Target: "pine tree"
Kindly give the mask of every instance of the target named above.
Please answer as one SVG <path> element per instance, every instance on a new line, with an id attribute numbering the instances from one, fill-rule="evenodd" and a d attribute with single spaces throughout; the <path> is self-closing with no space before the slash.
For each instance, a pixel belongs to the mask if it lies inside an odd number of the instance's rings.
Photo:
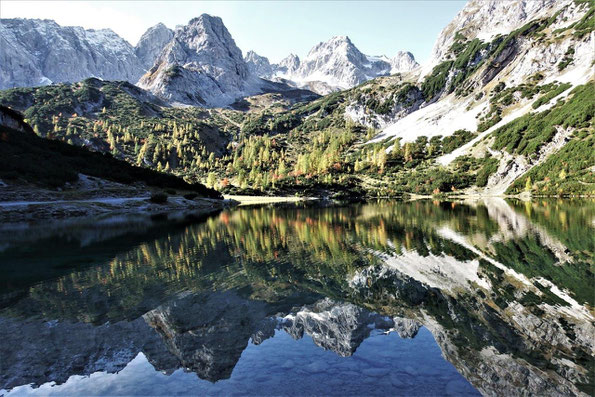
<path id="1" fill-rule="evenodd" d="M 362 162 L 358 159 L 357 159 L 354 166 L 354 171 L 356 172 L 360 172 L 363 168 Z"/>
<path id="2" fill-rule="evenodd" d="M 532 186 L 531 177 L 529 176 L 528 175 L 525 186 L 525 191 L 527 192 L 531 192 L 532 188 Z"/>
<path id="3" fill-rule="evenodd" d="M 285 177 L 287 173 L 287 168 L 284 161 L 280 161 L 277 172 L 277 174 L 281 176 L 281 177 Z"/>
<path id="4" fill-rule="evenodd" d="M 210 172 L 207 177 L 207 181 L 206 183 L 208 187 L 214 187 L 216 182 L 216 175 L 212 172 Z"/>
<path id="5" fill-rule="evenodd" d="M 377 167 L 379 168 L 380 172 L 384 172 L 384 168 L 386 163 L 387 157 L 386 151 L 383 149 L 381 149 L 378 154 L 377 157 Z"/>

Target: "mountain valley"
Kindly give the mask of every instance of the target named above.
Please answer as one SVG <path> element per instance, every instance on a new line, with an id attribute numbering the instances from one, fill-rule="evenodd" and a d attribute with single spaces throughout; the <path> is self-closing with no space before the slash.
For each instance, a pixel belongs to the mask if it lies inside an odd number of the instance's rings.
<path id="1" fill-rule="evenodd" d="M 220 19 L 205 14 L 172 31 L 161 24 L 150 29 L 131 52 L 141 69 L 157 59 L 136 85 L 93 78 L 82 81 L 0 91 L 0 104 L 21 112 L 38 135 L 110 154 L 129 163 L 176 175 L 192 182 L 201 182 L 227 193 L 280 195 L 348 196 L 352 195 L 391 196 L 406 194 L 519 194 L 524 192 L 545 195 L 593 194 L 593 146 L 593 34 L 594 8 L 590 1 L 532 2 L 515 1 L 514 8 L 525 16 L 489 22 L 489 7 L 499 7 L 499 2 L 470 1 L 438 38 L 430 61 L 419 67 L 411 54 L 401 52 L 394 58 L 364 56 L 345 35 L 315 46 L 303 61 L 293 54 L 277 65 L 251 51 L 244 57 Z M 311 91 L 330 93 L 320 97 Z"/>
<path id="2" fill-rule="evenodd" d="M 432 2 L 334 2 L 142 1 L 82 2 L 59 3 L 2 2 L 0 25 L 0 272 L 0 396 L 46 395 L 439 396 L 595 396 L 595 50 L 595 0 L 479 0 Z M 86 27 L 62 26 L 56 22 L 74 21 Z M 134 46 L 122 37 L 141 39 Z"/>

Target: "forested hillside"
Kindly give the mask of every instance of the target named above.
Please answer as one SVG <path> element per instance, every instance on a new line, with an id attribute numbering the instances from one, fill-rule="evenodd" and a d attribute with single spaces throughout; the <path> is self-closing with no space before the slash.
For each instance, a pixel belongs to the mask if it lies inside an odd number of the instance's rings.
<path id="1" fill-rule="evenodd" d="M 179 189 L 196 192 L 202 197 L 221 198 L 220 193 L 199 183 L 188 183 L 180 178 L 145 168 L 134 166 L 114 158 L 108 153 L 94 152 L 81 147 L 72 146 L 58 140 L 51 140 L 40 138 L 30 131 L 14 129 L 0 124 L 0 178 L 4 181 L 9 182 L 14 181 L 44 187 L 56 188 L 61 187 L 65 184 L 77 182 L 80 174 L 103 179 L 129 185 L 140 183 L 154 188 L 167 189 Z M 0 115 L 5 114 L 7 110 L 0 108 Z M 10 112 L 13 117 L 19 115 L 14 112 Z M 31 128 L 23 124 L 29 130 Z"/>

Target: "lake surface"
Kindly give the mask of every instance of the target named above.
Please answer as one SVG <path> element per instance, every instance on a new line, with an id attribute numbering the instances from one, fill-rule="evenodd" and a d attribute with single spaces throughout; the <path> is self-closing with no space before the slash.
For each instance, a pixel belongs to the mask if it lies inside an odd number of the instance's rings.
<path id="1" fill-rule="evenodd" d="M 491 199 L 461 202 L 420 201 L 412 202 L 383 201 L 348 205 L 299 204 L 231 209 L 208 217 L 168 217 L 105 219 L 0 231 L 0 395 L 308 395 L 420 395 L 593 395 L 595 340 L 594 302 L 595 202 L 591 200 L 547 200 L 520 202 Z"/>

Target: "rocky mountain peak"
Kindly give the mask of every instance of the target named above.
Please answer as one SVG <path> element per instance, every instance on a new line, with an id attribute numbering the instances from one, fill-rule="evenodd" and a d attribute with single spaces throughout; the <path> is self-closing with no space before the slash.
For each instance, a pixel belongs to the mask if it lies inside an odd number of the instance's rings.
<path id="1" fill-rule="evenodd" d="M 299 68 L 291 78 L 299 83 L 306 84 L 323 94 L 340 89 L 350 88 L 360 83 L 380 75 L 385 75 L 389 73 L 391 67 L 388 63 L 375 58 L 371 59 L 358 50 L 348 36 L 336 36 L 326 41 L 318 44 L 312 48 L 306 57 L 301 63 Z"/>
<path id="2" fill-rule="evenodd" d="M 573 0 L 512 0 L 508 1 L 492 0 L 470 0 L 465 6 L 441 32 L 434 45 L 430 61 L 424 66 L 422 76 L 431 71 L 433 67 L 443 60 L 454 42 L 456 33 L 462 34 L 469 40 L 478 38 L 484 41 L 489 41 L 499 34 L 507 34 L 521 27 L 530 21 L 545 16 L 550 16 L 557 11 L 573 4 Z"/>
<path id="3" fill-rule="evenodd" d="M 250 60 L 263 59 L 267 59 L 268 62 L 268 58 L 259 55 L 254 51 L 251 50 L 247 52 L 245 56 L 245 60 Z"/>
<path id="4" fill-rule="evenodd" d="M 210 15 L 210 14 L 203 13 L 197 17 L 191 19 L 186 26 L 203 26 L 207 25 L 210 26 L 212 25 L 220 27 L 225 27 L 220 17 Z"/>
<path id="5" fill-rule="evenodd" d="M 301 62 L 298 56 L 292 53 L 286 57 L 282 60 L 280 62 L 277 66 L 287 68 L 288 73 L 289 72 L 295 72 L 299 67 Z"/>
<path id="6" fill-rule="evenodd" d="M 314 61 L 318 63 L 327 61 L 331 58 L 345 57 L 354 62 L 359 62 L 366 63 L 366 56 L 359 51 L 349 38 L 348 36 L 335 36 L 325 42 L 321 42 L 312 48 L 303 63 Z"/>
<path id="7" fill-rule="evenodd" d="M 250 72 L 241 52 L 220 18 L 202 14 L 201 16 L 191 19 L 187 25 L 176 29 L 171 40 L 162 51 L 153 67 L 139 81 L 139 86 L 147 89 L 163 99 L 179 104 L 209 106 L 226 106 L 240 97 L 260 92 L 261 81 Z"/>
<path id="8" fill-rule="evenodd" d="M 264 78 L 270 78 L 272 74 L 273 70 L 268 58 L 259 55 L 253 51 L 248 51 L 244 59 L 247 65 L 250 72 L 255 75 Z"/>
<path id="9" fill-rule="evenodd" d="M 62 27 L 53 21 L 24 19 L 2 20 L 0 27 L 0 60 L 3 67 L 0 71 L 0 88 L 43 85 L 55 82 L 73 82 L 93 77 L 109 80 L 126 80 L 150 91 L 168 101 L 185 105 L 226 106 L 243 96 L 273 90 L 285 89 L 278 82 L 272 85 L 257 78 L 279 80 L 292 86 L 311 89 L 321 94 L 348 88 L 373 78 L 410 69 L 416 66 L 413 55 L 401 52 L 394 58 L 365 56 L 354 44 L 348 36 L 335 36 L 313 47 L 303 61 L 293 53 L 277 64 L 271 64 L 267 58 L 250 51 L 245 58 L 221 19 L 207 14 L 203 14 L 190 20 L 186 25 L 178 26 L 173 30 L 160 23 L 148 29 L 134 48 L 110 29 L 93 30 L 80 27 Z M 63 65 L 66 59 L 73 65 Z"/>
<path id="10" fill-rule="evenodd" d="M 333 91 L 350 88 L 363 82 L 377 77 L 400 72 L 407 72 L 419 66 L 411 53 L 399 51 L 393 59 L 383 56 L 367 56 L 358 49 L 347 35 L 332 36 L 329 40 L 317 44 L 309 51 L 303 62 L 294 54 L 289 55 L 278 64 L 272 66 L 273 70 L 272 77 L 288 80 L 299 87 L 304 87 L 321 94 L 326 94 Z"/>
<path id="11" fill-rule="evenodd" d="M 242 53 L 235 43 L 231 35 L 220 18 L 206 14 L 203 14 L 198 17 L 191 19 L 185 27 L 176 32 L 175 37 L 177 41 L 181 40 L 187 45 L 188 49 L 192 50 L 198 55 L 204 55 L 208 54 L 217 55 L 221 55 L 219 50 L 226 50 L 228 57 L 239 63 L 243 63 L 243 58 Z"/>
<path id="12" fill-rule="evenodd" d="M 325 42 L 321 42 L 316 46 L 313 48 L 322 47 L 336 47 L 334 48 L 342 47 L 346 48 L 351 46 L 355 47 L 353 43 L 349 37 L 345 35 L 337 35 L 339 36 L 334 36 L 330 39 Z"/>
<path id="13" fill-rule="evenodd" d="M 407 72 L 412 70 L 418 67 L 420 65 L 416 61 L 412 53 L 405 51 L 398 51 L 395 56 L 390 59 L 389 62 L 391 66 L 391 74 L 402 72 Z"/>
<path id="14" fill-rule="evenodd" d="M 166 44 L 170 42 L 174 34 L 172 30 L 168 28 L 162 23 L 158 23 L 158 24 L 148 29 L 141 37 L 135 48 L 135 53 L 143 65 L 146 70 L 151 68 Z"/>
<path id="15" fill-rule="evenodd" d="M 24 86 L 46 85 L 55 82 L 70 82 L 79 81 L 92 76 L 108 80 L 127 80 L 135 83 L 142 73 L 142 68 L 134 52 L 134 48 L 125 40 L 109 29 L 96 30 L 79 27 L 61 26 L 51 20 L 29 19 L 2 19 L 0 23 L 0 89 Z"/>

